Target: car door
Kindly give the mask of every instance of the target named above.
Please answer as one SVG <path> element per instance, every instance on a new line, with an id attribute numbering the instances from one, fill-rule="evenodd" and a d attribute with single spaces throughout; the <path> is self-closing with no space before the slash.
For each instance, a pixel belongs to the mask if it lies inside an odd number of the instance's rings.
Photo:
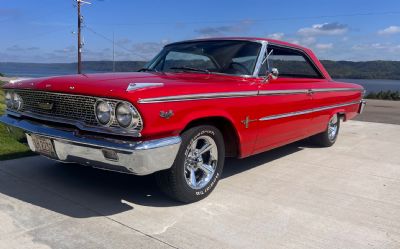
<path id="1" fill-rule="evenodd" d="M 315 82 L 319 81 L 322 77 L 314 67 L 309 58 L 300 50 L 270 45 L 268 47 L 269 52 L 273 50 L 268 62 L 271 69 L 275 66 L 280 72 L 277 79 L 270 79 L 266 82 L 260 81 L 258 98 L 261 98 L 261 105 L 258 109 L 259 123 L 258 135 L 255 147 L 255 153 L 270 149 L 307 137 L 309 133 L 309 128 L 312 118 L 312 95 L 310 91 Z M 265 75 L 268 65 L 263 65 L 259 75 Z"/>

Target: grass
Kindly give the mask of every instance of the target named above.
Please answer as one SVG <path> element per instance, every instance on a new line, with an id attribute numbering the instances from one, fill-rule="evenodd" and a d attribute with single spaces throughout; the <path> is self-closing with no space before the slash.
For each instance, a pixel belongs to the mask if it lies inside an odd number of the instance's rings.
<path id="1" fill-rule="evenodd" d="M 24 144 L 25 140 L 25 136 L 23 132 L 18 130 L 13 129 L 11 134 L 5 125 L 0 124 L 0 160 L 5 160 L 12 159 L 24 156 L 32 155 L 33 153 L 31 152 L 26 144 Z M 5 99 L 4 92 L 1 88 L 3 82 L 0 82 L 0 115 L 3 115 L 5 108 Z"/>

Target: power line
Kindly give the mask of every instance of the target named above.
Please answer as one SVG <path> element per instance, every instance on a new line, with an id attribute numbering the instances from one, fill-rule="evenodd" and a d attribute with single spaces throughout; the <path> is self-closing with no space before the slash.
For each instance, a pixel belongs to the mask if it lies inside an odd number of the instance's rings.
<path id="1" fill-rule="evenodd" d="M 400 11 L 389 11 L 385 12 L 372 12 L 356 13 L 342 14 L 330 15 L 308 16 L 286 17 L 282 17 L 262 19 L 247 19 L 253 23 L 259 23 L 277 21 L 291 21 L 295 20 L 318 19 L 326 18 L 349 17 L 366 16 L 389 15 L 400 15 Z M 129 26 L 152 25 L 167 25 L 180 23 L 185 24 L 216 24 L 240 22 L 246 20 L 246 19 L 235 20 L 231 20 L 215 21 L 204 21 L 206 20 L 190 21 L 180 20 L 176 21 L 156 22 L 147 22 L 125 23 L 93 23 L 97 25 L 118 26 Z"/>
<path id="2" fill-rule="evenodd" d="M 85 28 L 94 34 L 113 44 L 113 45 L 118 47 L 122 49 L 139 57 L 147 61 L 149 59 L 131 50 L 119 44 L 114 42 L 114 39 L 109 38 L 103 34 L 100 33 L 94 30 L 86 25 L 83 27 Z"/>

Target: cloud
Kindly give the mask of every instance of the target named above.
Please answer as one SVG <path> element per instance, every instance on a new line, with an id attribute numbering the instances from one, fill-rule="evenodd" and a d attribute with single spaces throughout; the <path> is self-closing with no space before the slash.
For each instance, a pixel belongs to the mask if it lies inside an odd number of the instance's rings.
<path id="1" fill-rule="evenodd" d="M 315 48 L 319 50 L 329 50 L 333 48 L 333 44 L 331 43 L 319 43 L 315 45 Z"/>
<path id="2" fill-rule="evenodd" d="M 10 52 L 24 52 L 35 51 L 41 49 L 38 47 L 33 47 L 35 46 L 29 47 L 22 47 L 18 45 L 14 45 L 12 46 L 7 48 L 6 50 Z"/>
<path id="3" fill-rule="evenodd" d="M 400 26 L 390 26 L 382 30 L 380 30 L 379 29 L 378 34 L 383 35 L 390 35 L 400 33 Z"/>
<path id="4" fill-rule="evenodd" d="M 75 46 L 71 45 L 69 46 L 68 46 L 62 49 L 58 49 L 53 51 L 54 53 L 65 54 L 69 54 L 77 52 L 77 50 Z"/>
<path id="5" fill-rule="evenodd" d="M 253 23 L 253 21 L 249 20 L 244 20 L 236 24 L 220 26 L 212 27 L 206 27 L 199 29 L 195 30 L 195 32 L 199 34 L 202 38 L 203 37 L 222 36 L 230 34 L 240 33 L 244 33 L 248 31 L 251 27 Z"/>
<path id="6" fill-rule="evenodd" d="M 281 40 L 284 38 L 285 34 L 283 33 L 274 33 L 267 35 L 267 37 L 272 39 Z"/>
<path id="7" fill-rule="evenodd" d="M 316 43 L 316 38 L 311 36 L 310 37 L 306 37 L 290 38 L 287 39 L 288 42 L 299 45 L 307 47 L 311 46 Z"/>
<path id="8" fill-rule="evenodd" d="M 134 55 L 141 57 L 142 58 L 135 58 L 137 59 L 141 59 L 141 60 L 145 59 L 148 60 L 154 57 L 157 53 L 161 51 L 161 49 L 170 41 L 166 40 L 163 40 L 159 42 L 148 42 L 136 43 L 132 45 L 132 52 L 134 52 Z"/>
<path id="9" fill-rule="evenodd" d="M 312 27 L 308 27 L 302 28 L 298 30 L 298 34 L 302 36 L 311 36 L 332 35 L 340 35 L 345 33 L 349 30 L 348 29 L 347 25 L 335 22 L 333 23 L 313 24 Z"/>

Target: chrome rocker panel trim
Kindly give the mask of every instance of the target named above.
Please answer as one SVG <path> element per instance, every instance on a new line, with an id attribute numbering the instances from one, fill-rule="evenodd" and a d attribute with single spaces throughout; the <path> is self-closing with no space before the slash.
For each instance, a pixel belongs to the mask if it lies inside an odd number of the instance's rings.
<path id="1" fill-rule="evenodd" d="M 32 140 L 32 135 L 38 135 L 43 137 L 50 138 L 53 142 L 58 161 L 77 163 L 103 169 L 139 175 L 145 175 L 170 168 L 174 161 L 178 152 L 181 142 L 181 138 L 176 136 L 146 141 L 134 141 L 110 139 L 99 136 L 81 136 L 76 134 L 76 130 L 69 130 L 57 128 L 27 120 L 15 118 L 8 115 L 0 116 L 0 123 L 3 123 L 12 128 L 22 129 L 26 133 L 29 146 L 33 152 L 36 150 Z M 118 156 L 116 160 L 105 158 L 104 150 L 113 152 Z"/>

